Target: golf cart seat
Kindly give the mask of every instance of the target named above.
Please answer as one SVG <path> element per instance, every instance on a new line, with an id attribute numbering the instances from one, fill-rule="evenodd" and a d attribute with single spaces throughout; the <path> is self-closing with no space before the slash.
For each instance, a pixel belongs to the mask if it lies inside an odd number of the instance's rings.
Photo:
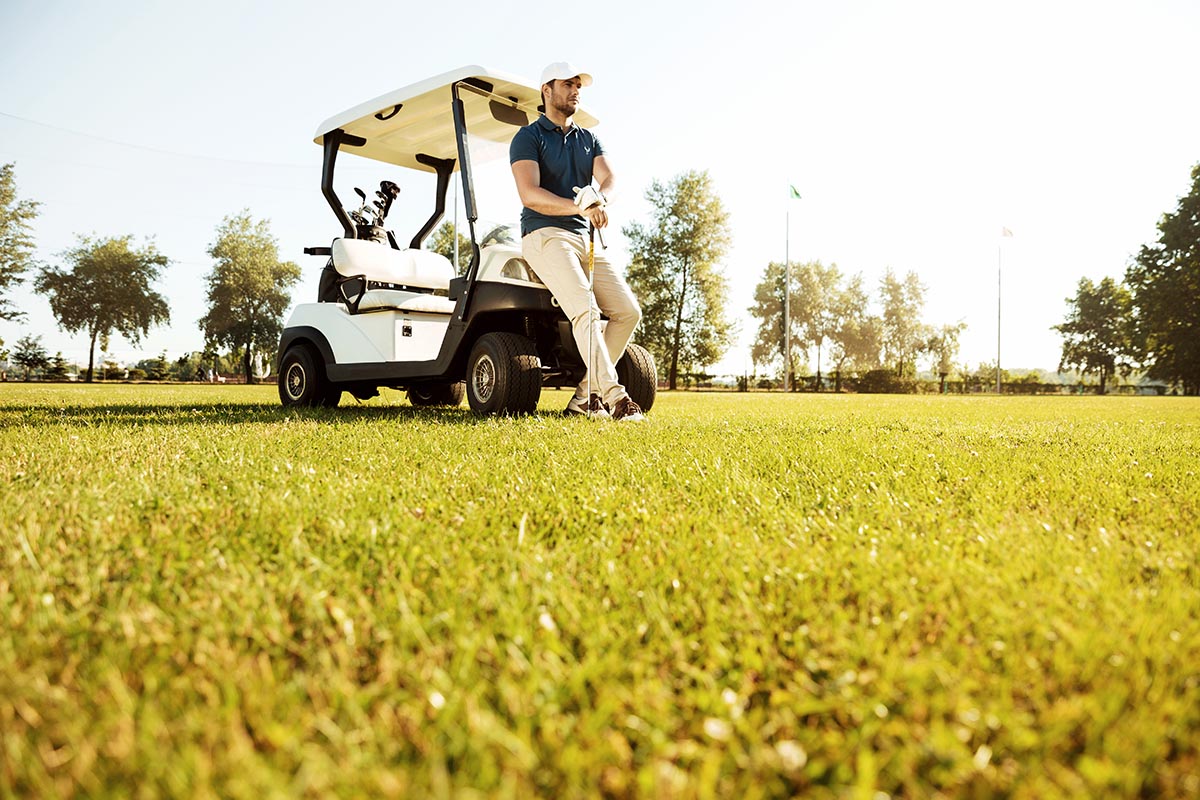
<path id="1" fill-rule="evenodd" d="M 444 314 L 452 314 L 456 304 L 445 296 L 455 272 L 449 260 L 440 254 L 420 249 L 397 250 L 372 240 L 334 239 L 331 251 L 333 266 L 339 276 L 337 287 L 339 299 L 346 303 L 351 313 L 390 310 Z"/>

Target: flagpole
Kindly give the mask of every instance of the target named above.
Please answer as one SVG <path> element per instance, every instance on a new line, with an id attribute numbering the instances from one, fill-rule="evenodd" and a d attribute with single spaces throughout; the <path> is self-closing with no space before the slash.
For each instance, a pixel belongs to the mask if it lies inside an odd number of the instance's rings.
<path id="1" fill-rule="evenodd" d="M 1000 367 L 1001 345 L 1001 282 L 1002 260 L 1002 241 L 998 246 L 997 289 L 997 347 L 996 370 L 996 390 L 997 394 L 1001 394 L 1001 378 Z"/>
<path id="2" fill-rule="evenodd" d="M 790 210 L 791 200 L 789 196 L 787 209 L 785 215 L 785 254 L 783 314 L 784 320 L 784 355 L 785 359 L 784 372 L 784 392 L 791 392 L 791 353 L 790 330 Z"/>

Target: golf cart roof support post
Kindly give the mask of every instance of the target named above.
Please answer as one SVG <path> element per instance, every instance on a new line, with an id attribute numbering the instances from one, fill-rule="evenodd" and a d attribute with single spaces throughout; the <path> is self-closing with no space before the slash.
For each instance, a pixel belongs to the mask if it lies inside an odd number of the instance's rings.
<path id="1" fill-rule="evenodd" d="M 470 288 L 474 283 L 481 257 L 475 229 L 475 224 L 478 218 L 475 203 L 465 112 L 463 103 L 459 95 L 459 83 L 454 83 L 452 87 L 454 123 L 464 192 L 463 197 L 468 222 L 472 252 L 472 258 L 465 277 L 465 284 L 467 288 L 467 295 L 457 310 L 462 319 L 466 317 L 471 298 Z"/>
<path id="2" fill-rule="evenodd" d="M 434 227 L 444 214 L 446 202 L 446 195 L 455 163 L 455 159 L 440 159 L 424 154 L 418 154 L 414 157 L 420 163 L 434 168 L 437 176 L 437 181 L 435 201 L 435 211 L 413 238 L 409 245 L 410 249 L 420 249 L 425 238 L 430 234 Z"/>
<path id="3" fill-rule="evenodd" d="M 473 225 L 477 218 L 471 173 L 470 153 L 468 144 L 464 106 L 459 96 L 457 83 L 452 86 L 453 100 L 453 112 L 458 151 L 464 190 L 464 205 L 469 223 Z"/>
<path id="4" fill-rule="evenodd" d="M 355 227 L 343 207 L 333 187 L 333 179 L 337 155 L 340 147 L 343 143 L 353 146 L 363 146 L 367 141 L 361 137 L 346 134 L 342 129 L 336 129 L 325 134 L 324 139 L 324 156 L 321 183 L 322 193 L 344 230 L 344 238 L 353 239 L 357 237 Z"/>

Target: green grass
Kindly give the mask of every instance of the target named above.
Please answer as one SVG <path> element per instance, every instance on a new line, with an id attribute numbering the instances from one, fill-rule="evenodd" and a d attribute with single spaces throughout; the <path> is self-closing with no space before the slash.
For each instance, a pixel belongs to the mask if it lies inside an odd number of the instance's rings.
<path id="1" fill-rule="evenodd" d="M 465 410 L 413 410 L 396 394 L 336 411 L 283 412 L 269 387 L 30 386 L 0 385 L 0 796 L 225 796 L 775 797 L 978 796 L 1194 796 L 1200 793 L 1200 402 L 1184 398 L 986 398 L 663 394 L 645 426 L 540 417 L 478 420 Z M 544 393 L 548 413 L 566 404 L 565 392 Z"/>

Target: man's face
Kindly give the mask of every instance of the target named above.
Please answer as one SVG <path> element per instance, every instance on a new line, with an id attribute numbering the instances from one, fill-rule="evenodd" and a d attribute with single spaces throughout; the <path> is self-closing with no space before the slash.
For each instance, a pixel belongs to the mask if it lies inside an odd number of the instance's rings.
<path id="1" fill-rule="evenodd" d="M 577 77 L 555 80 L 550 84 L 551 88 L 548 105 L 565 116 L 569 117 L 574 115 L 579 103 L 579 92 L 582 86 L 581 80 Z"/>

